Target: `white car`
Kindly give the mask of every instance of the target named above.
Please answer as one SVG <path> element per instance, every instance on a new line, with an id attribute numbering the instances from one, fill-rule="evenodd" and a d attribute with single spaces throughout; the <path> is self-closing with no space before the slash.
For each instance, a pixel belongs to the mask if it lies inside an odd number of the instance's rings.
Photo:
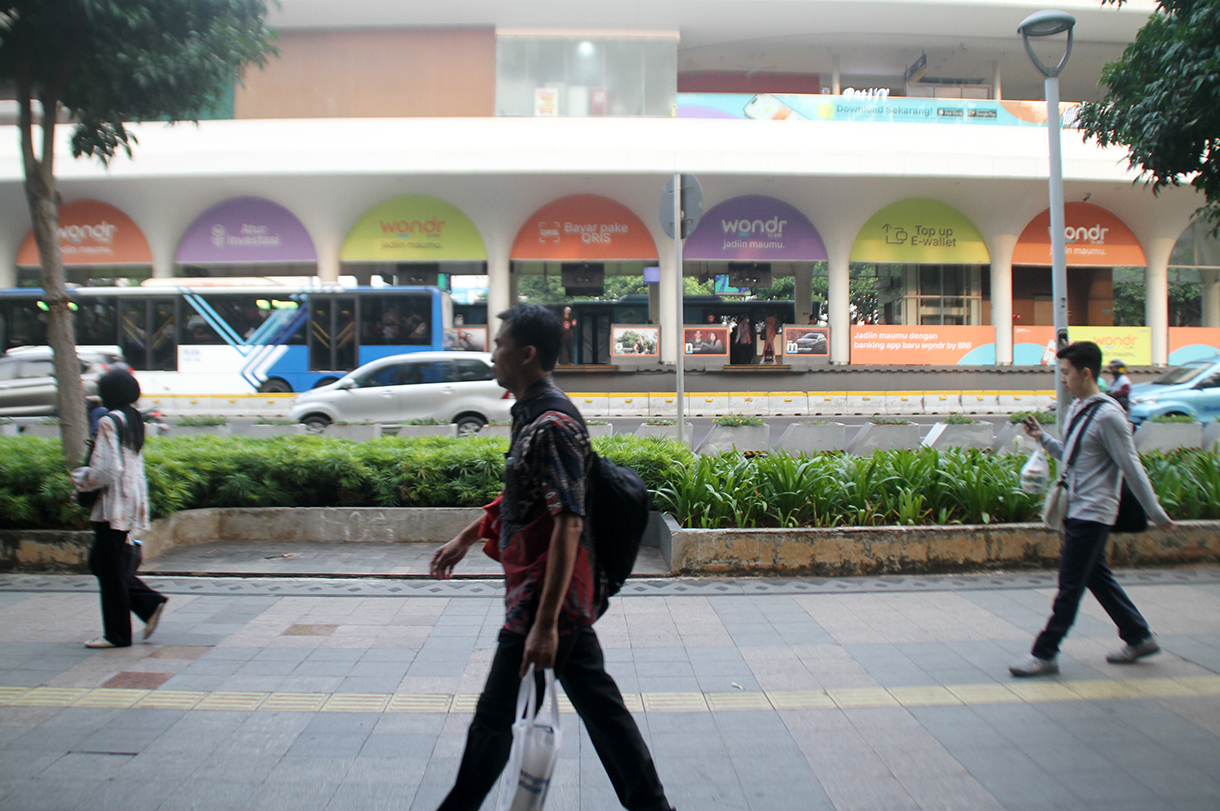
<path id="1" fill-rule="evenodd" d="M 514 401 L 511 394 L 494 380 L 490 353 L 440 351 L 394 355 L 370 362 L 332 383 L 301 394 L 294 399 L 289 417 L 317 431 L 333 422 L 405 423 L 412 420 L 435 419 L 457 424 L 459 434 L 474 434 L 490 421 L 507 421 Z"/>
<path id="2" fill-rule="evenodd" d="M 54 416 L 58 411 L 57 385 L 54 373 L 52 349 L 48 346 L 30 346 L 11 349 L 0 358 L 0 416 Z M 77 351 L 84 393 L 87 400 L 96 396 L 96 380 L 113 365 L 124 359 L 118 346 L 78 346 Z"/>

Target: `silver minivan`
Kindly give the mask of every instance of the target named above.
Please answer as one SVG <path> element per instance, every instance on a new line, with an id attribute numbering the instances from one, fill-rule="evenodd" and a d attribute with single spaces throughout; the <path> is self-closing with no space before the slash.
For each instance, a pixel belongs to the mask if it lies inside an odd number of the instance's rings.
<path id="1" fill-rule="evenodd" d="M 56 380 L 54 374 L 52 349 L 46 345 L 12 348 L 0 358 L 0 416 L 55 416 L 58 409 Z M 109 369 L 112 364 L 122 361 L 123 355 L 118 346 L 78 346 L 77 351 L 85 396 L 88 398 L 96 394 L 96 380 Z"/>
<path id="2" fill-rule="evenodd" d="M 494 380 L 490 353 L 439 351 L 394 355 L 370 362 L 332 383 L 301 394 L 294 399 L 289 418 L 318 430 L 333 422 L 404 423 L 413 420 L 434 419 L 457 424 L 459 434 L 473 434 L 491 420 L 508 421 L 513 403 L 512 395 Z"/>

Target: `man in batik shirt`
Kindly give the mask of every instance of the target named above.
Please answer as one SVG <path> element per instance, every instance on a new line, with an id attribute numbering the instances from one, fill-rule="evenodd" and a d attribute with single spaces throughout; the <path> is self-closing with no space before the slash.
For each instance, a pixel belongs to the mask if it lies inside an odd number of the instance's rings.
<path id="1" fill-rule="evenodd" d="M 648 749 L 613 679 L 605 672 L 603 655 L 592 625 L 606 607 L 596 593 L 589 532 L 585 525 L 586 481 L 591 452 L 587 430 L 580 421 L 554 410 L 535 414 L 530 401 L 562 394 L 551 379 L 564 332 L 558 318 L 543 306 L 525 304 L 499 314 L 503 324 L 495 338 L 493 364 L 496 381 L 514 394 L 512 441 L 506 461 L 503 493 L 482 516 L 436 552 L 430 565 L 433 576 L 446 579 L 471 547 L 486 537 L 485 551 L 504 565 L 506 583 L 506 618 L 483 692 L 479 699 L 453 789 L 441 804 L 440 811 L 478 810 L 509 758 L 518 687 L 528 667 L 533 664 L 541 686 L 541 671 L 551 667 L 584 724 L 622 805 L 631 811 L 667 811 L 671 810 Z"/>

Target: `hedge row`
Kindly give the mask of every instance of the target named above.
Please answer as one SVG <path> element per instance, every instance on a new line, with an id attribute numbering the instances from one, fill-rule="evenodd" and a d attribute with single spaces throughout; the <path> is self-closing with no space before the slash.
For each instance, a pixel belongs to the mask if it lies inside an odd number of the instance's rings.
<path id="1" fill-rule="evenodd" d="M 690 527 L 786 527 L 1019 522 L 1036 520 L 1043 497 L 1022 492 L 1018 483 L 1024 456 L 957 450 L 880 451 L 865 459 L 830 453 L 808 457 L 774 453 L 746 458 L 736 453 L 696 458 L 685 445 L 659 438 L 618 435 L 594 440 L 594 449 L 613 461 L 636 468 L 654 493 L 655 505 Z M 153 517 L 204 507 L 474 507 L 490 501 L 499 491 L 507 440 L 499 438 L 385 437 L 360 443 L 306 435 L 266 438 L 187 436 L 150 439 L 145 450 Z M 67 502 L 71 489 L 62 465 L 58 440 L 29 437 L 0 437 L 0 524 L 8 528 L 87 528 L 87 514 Z M 1163 505 L 1175 519 L 1220 518 L 1220 457 L 1209 451 L 1181 450 L 1144 455 L 1144 462 Z"/>

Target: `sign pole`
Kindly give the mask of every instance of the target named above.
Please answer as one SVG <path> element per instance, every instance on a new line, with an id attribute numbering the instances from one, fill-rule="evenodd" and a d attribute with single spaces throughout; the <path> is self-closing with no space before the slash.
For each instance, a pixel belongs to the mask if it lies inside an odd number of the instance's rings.
<path id="1" fill-rule="evenodd" d="M 677 438 L 680 443 L 686 440 L 684 435 L 685 407 L 684 382 L 684 300 L 683 265 L 682 179 L 680 173 L 675 173 L 673 179 L 673 217 L 674 229 L 676 293 L 675 298 L 676 313 L 675 346 L 677 352 L 676 359 L 676 397 L 677 419 Z"/>

